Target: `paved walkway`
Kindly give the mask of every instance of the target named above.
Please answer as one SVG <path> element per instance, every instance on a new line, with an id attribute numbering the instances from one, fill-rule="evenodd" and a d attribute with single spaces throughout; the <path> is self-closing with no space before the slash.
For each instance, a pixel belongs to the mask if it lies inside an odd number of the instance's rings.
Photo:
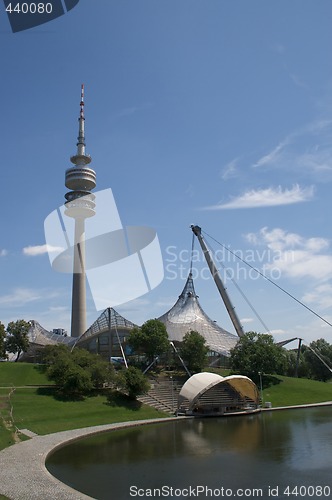
<path id="1" fill-rule="evenodd" d="M 33 438 L 0 451 L 0 494 L 6 495 L 12 500 L 80 500 L 91 498 L 62 483 L 49 473 L 45 466 L 45 462 L 50 452 L 63 445 L 82 437 L 111 430 L 159 422 L 164 422 L 187 417 L 172 417 L 166 418 L 118 423 L 60 432 L 42 436 L 34 435 L 29 430 L 20 431 Z"/>

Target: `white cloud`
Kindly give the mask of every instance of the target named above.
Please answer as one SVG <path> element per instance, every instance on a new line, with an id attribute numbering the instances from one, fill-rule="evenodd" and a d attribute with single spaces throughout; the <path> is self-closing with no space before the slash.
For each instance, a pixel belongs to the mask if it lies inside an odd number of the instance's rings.
<path id="1" fill-rule="evenodd" d="M 290 141 L 290 137 L 287 138 L 281 142 L 269 153 L 260 158 L 253 166 L 254 167 L 260 167 L 269 165 L 275 163 L 280 157 L 281 153 L 289 143 Z"/>
<path id="2" fill-rule="evenodd" d="M 34 319 L 38 321 L 43 327 L 50 331 L 54 328 L 64 328 L 69 335 L 70 331 L 70 321 L 71 311 L 68 306 L 51 306 L 40 311 L 40 308 L 34 312 Z M 96 318 L 94 316 L 93 322 Z"/>
<path id="3" fill-rule="evenodd" d="M 240 321 L 242 324 L 246 324 L 251 323 L 254 321 L 254 318 L 241 318 Z"/>
<path id="4" fill-rule="evenodd" d="M 0 257 L 3 257 L 8 255 L 8 251 L 5 249 L 0 249 Z"/>
<path id="5" fill-rule="evenodd" d="M 52 289 L 36 289 L 20 287 L 16 287 L 12 292 L 5 295 L 0 296 L 0 305 L 16 308 L 17 307 L 21 307 L 27 304 L 41 300 L 47 300 L 55 298 L 64 295 L 60 292 Z"/>
<path id="6" fill-rule="evenodd" d="M 49 307 L 49 309 L 50 312 L 54 312 L 58 313 L 61 312 L 66 312 L 66 314 L 69 310 L 68 306 L 53 306 Z"/>
<path id="7" fill-rule="evenodd" d="M 268 248 L 272 250 L 277 252 L 282 251 L 289 251 L 293 249 L 297 246 L 303 247 L 306 245 L 305 240 L 302 236 L 296 233 L 287 232 L 280 228 L 275 228 L 270 231 L 267 227 L 263 227 L 258 233 L 250 233 L 246 235 L 247 240 L 256 245 L 261 244 L 267 244 Z M 328 245 L 327 240 L 322 240 L 326 243 L 323 243 Z M 308 239 L 312 242 L 313 238 Z M 311 247 L 314 244 L 310 243 Z"/>
<path id="8" fill-rule="evenodd" d="M 205 207 L 206 210 L 220 210 L 229 209 L 250 208 L 285 205 L 308 201 L 313 197 L 314 191 L 314 187 L 312 186 L 302 188 L 297 183 L 290 189 L 283 189 L 280 185 L 276 188 L 257 189 L 250 190 L 226 203 L 220 203 L 216 205 Z"/>
<path id="9" fill-rule="evenodd" d="M 238 168 L 237 170 L 238 163 L 238 159 L 236 158 L 227 164 L 223 169 L 221 173 L 221 177 L 223 180 L 227 180 L 231 178 L 234 178 L 238 176 Z"/>
<path id="10" fill-rule="evenodd" d="M 41 292 L 36 290 L 25 288 L 16 288 L 12 293 L 0 296 L 0 305 L 4 305 L 14 307 L 18 307 L 37 300 L 40 300 L 43 296 Z"/>
<path id="11" fill-rule="evenodd" d="M 272 334 L 274 336 L 282 335 L 285 336 L 286 331 L 282 329 L 273 329 L 267 332 L 264 333 Z M 278 340 L 280 340 L 279 338 Z"/>
<path id="12" fill-rule="evenodd" d="M 295 250 L 291 252 L 284 253 L 284 258 L 274 261 L 273 266 L 269 264 L 268 268 L 277 267 L 285 275 L 295 278 L 303 278 L 305 277 L 320 280 L 329 280 L 332 276 L 332 255 L 318 255 L 308 251 Z"/>
<path id="13" fill-rule="evenodd" d="M 312 122 L 288 135 L 276 146 L 269 152 L 257 160 L 252 166 L 253 168 L 286 169 L 289 173 L 291 172 L 314 175 L 317 181 L 323 182 L 322 174 L 332 174 L 332 145 L 330 139 L 332 131 L 332 120 L 320 119 Z"/>
<path id="14" fill-rule="evenodd" d="M 329 283 L 325 283 L 320 285 L 308 292 L 304 294 L 302 300 L 306 303 L 310 304 L 314 304 L 323 310 L 328 309 L 330 310 L 332 305 L 332 285 Z"/>
<path id="15" fill-rule="evenodd" d="M 269 255 L 269 262 L 265 263 L 264 270 L 270 272 L 278 270 L 282 275 L 298 279 L 305 278 L 309 278 L 318 282 L 325 282 L 332 277 L 332 256 L 328 250 L 330 244 L 327 239 L 318 237 L 305 238 L 298 234 L 286 232 L 283 229 L 277 228 L 270 230 L 264 226 L 258 233 L 249 233 L 246 237 L 251 244 L 258 245 L 266 245 L 271 252 Z"/>
<path id="16" fill-rule="evenodd" d="M 64 248 L 60 247 L 54 247 L 50 245 L 44 244 L 45 245 L 40 245 L 24 247 L 23 250 L 23 254 L 29 256 L 37 256 L 45 254 L 52 252 L 59 252 L 64 251 Z"/>

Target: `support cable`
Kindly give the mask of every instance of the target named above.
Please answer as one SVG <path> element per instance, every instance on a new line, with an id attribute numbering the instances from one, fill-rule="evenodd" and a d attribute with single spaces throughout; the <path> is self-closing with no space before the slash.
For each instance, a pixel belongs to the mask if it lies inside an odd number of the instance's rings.
<path id="1" fill-rule="evenodd" d="M 255 271 L 262 277 L 294 300 L 305 308 L 310 312 L 327 324 L 332 327 L 332 324 L 308 306 L 294 296 L 279 285 L 271 279 L 269 278 L 256 268 L 254 267 L 224 245 L 205 232 L 203 233 L 210 238 L 242 262 Z"/>
<path id="2" fill-rule="evenodd" d="M 229 272 L 226 267 L 221 261 L 217 259 L 217 261 L 224 270 L 229 279 L 230 279 L 242 297 L 248 305 L 256 317 L 262 325 L 267 333 L 271 334 L 271 332 L 259 314 L 239 286 L 235 280 L 230 276 Z M 209 245 L 212 250 L 213 251 L 212 247 Z M 214 255 L 216 255 L 215 251 L 214 253 Z"/>
<path id="3" fill-rule="evenodd" d="M 298 357 L 299 360 L 299 350 L 301 346 L 301 341 L 304 345 L 305 343 L 305 347 L 311 350 L 316 357 L 321 361 L 328 370 L 332 373 L 332 369 L 318 353 L 309 345 L 309 342 L 301 338 L 296 337 L 285 341 L 279 342 L 276 344 L 282 347 L 287 344 L 293 341 L 298 340 L 299 340 Z"/>
<path id="4" fill-rule="evenodd" d="M 115 317 L 115 329 L 118 341 L 122 355 L 126 369 L 128 369 L 128 365 L 127 361 L 123 348 L 120 338 L 117 328 L 117 322 Z M 111 327 L 109 327 L 110 329 L 111 332 Z"/>
<path id="5" fill-rule="evenodd" d="M 313 353 L 324 365 L 332 374 L 332 369 L 322 358 L 312 347 L 311 348 L 307 341 L 304 341 L 302 338 L 302 340 L 306 345 L 306 347 L 310 349 Z"/>

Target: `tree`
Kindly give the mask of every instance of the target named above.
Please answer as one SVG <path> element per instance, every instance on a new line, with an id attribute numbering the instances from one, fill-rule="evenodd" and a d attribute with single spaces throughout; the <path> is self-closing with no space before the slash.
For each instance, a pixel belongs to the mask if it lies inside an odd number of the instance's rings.
<path id="1" fill-rule="evenodd" d="M 72 358 L 75 364 L 76 364 L 83 369 L 88 372 L 94 389 L 100 389 L 106 384 L 112 381 L 115 375 L 113 366 L 98 355 L 90 353 L 84 349 L 75 348 L 72 353 Z"/>
<path id="2" fill-rule="evenodd" d="M 130 398 L 135 399 L 138 395 L 147 393 L 150 388 L 150 385 L 148 380 L 139 369 L 132 366 L 126 369 L 123 369 L 118 373 L 117 378 L 117 384 L 123 391 L 127 393 Z"/>
<path id="3" fill-rule="evenodd" d="M 45 346 L 42 352 L 41 356 L 41 360 L 44 365 L 49 366 L 53 364 L 60 356 L 64 356 L 70 355 L 70 352 L 69 347 L 63 344 L 58 344 L 56 345 L 49 345 Z"/>
<path id="4" fill-rule="evenodd" d="M 236 346 L 231 350 L 230 363 L 231 369 L 236 372 L 247 376 L 257 383 L 259 379 L 259 372 L 267 374 L 284 374 L 286 367 L 287 357 L 283 348 L 275 344 L 272 335 L 268 334 L 261 334 L 254 332 L 249 332 L 240 338 Z"/>
<path id="5" fill-rule="evenodd" d="M 30 328 L 30 323 L 26 322 L 25 320 L 21 319 L 22 320 L 13 321 L 8 324 L 7 329 L 7 336 L 5 344 L 6 346 L 6 351 L 14 354 L 17 353 L 15 361 L 19 361 L 18 360 L 22 352 L 27 352 L 29 345 L 28 333 Z"/>
<path id="6" fill-rule="evenodd" d="M 307 363 L 310 377 L 317 380 L 326 381 L 332 377 L 332 375 L 330 371 L 318 357 L 313 353 L 315 352 L 328 366 L 332 367 L 332 345 L 328 343 L 325 339 L 322 338 L 310 343 L 310 347 L 314 352 L 305 346 L 304 351 L 304 356 Z"/>
<path id="7" fill-rule="evenodd" d="M 199 372 L 203 369 L 206 364 L 207 360 L 208 347 L 206 346 L 206 342 L 205 338 L 196 331 L 192 330 L 187 332 L 183 338 L 180 348 L 180 354 L 188 368 L 192 372 Z"/>
<path id="8" fill-rule="evenodd" d="M 72 362 L 66 367 L 65 374 L 63 378 L 63 382 L 60 391 L 63 395 L 70 396 L 74 398 L 81 398 L 91 392 L 93 388 L 93 383 L 90 374 L 85 370 L 81 367 Z"/>
<path id="9" fill-rule="evenodd" d="M 0 359 L 5 359 L 7 358 L 6 351 L 6 345 L 5 341 L 6 337 L 6 332 L 5 327 L 0 321 Z"/>
<path id="10" fill-rule="evenodd" d="M 64 345 L 48 346 L 44 349 L 43 360 L 47 367 L 46 372 L 48 378 L 56 383 L 59 393 L 67 396 L 76 397 L 81 397 L 90 393 L 92 389 L 99 389 L 114 379 L 114 368 L 107 362 L 98 356 L 83 349 L 75 348 L 72 352 Z"/>
<path id="11" fill-rule="evenodd" d="M 284 374 L 290 377 L 295 377 L 296 375 L 301 378 L 309 378 L 309 368 L 308 364 L 305 359 L 304 355 L 301 348 L 299 360 L 298 359 L 298 354 L 297 350 L 285 350 L 284 355 L 285 353 L 286 359 L 286 368 Z"/>
<path id="12" fill-rule="evenodd" d="M 167 331 L 165 325 L 157 319 L 150 319 L 143 324 L 141 328 L 137 327 L 131 330 L 128 340 L 129 345 L 133 348 L 135 352 L 143 352 L 147 357 L 149 362 L 152 362 L 156 356 L 166 353 L 169 348 L 169 341 Z"/>

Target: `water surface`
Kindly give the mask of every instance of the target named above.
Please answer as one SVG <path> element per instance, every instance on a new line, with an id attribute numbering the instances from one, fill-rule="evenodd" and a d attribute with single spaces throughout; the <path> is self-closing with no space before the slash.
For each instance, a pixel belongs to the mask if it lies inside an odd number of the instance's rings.
<path id="1" fill-rule="evenodd" d="M 132 498 L 238 498 L 317 498 L 332 498 L 332 407 L 266 412 L 250 416 L 179 420 L 111 432 L 83 439 L 56 451 L 47 461 L 47 468 L 55 476 L 72 487 L 98 500 L 126 500 Z"/>

